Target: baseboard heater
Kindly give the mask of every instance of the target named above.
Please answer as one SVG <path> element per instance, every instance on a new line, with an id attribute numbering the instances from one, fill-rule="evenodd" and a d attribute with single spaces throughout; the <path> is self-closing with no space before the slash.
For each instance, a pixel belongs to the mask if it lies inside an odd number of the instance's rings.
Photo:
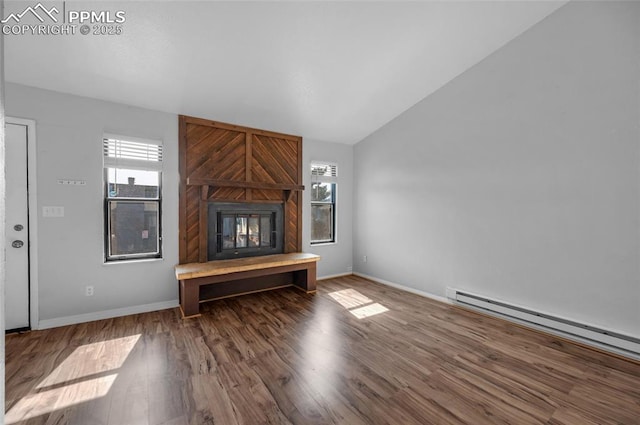
<path id="1" fill-rule="evenodd" d="M 636 359 L 640 358 L 640 339 L 603 329 L 527 309 L 484 297 L 455 290 L 448 288 L 449 298 L 453 298 L 457 303 L 467 305 L 521 321 L 525 322 L 570 336 L 576 337 L 580 341 L 621 354 L 627 354 Z"/>

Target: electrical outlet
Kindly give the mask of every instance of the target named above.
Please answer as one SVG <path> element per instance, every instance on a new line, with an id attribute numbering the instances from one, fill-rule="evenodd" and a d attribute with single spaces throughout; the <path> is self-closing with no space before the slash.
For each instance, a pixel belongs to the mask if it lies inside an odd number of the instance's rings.
<path id="1" fill-rule="evenodd" d="M 94 287 L 92 286 L 86 286 L 85 289 L 85 296 L 93 296 L 94 294 Z"/>
<path id="2" fill-rule="evenodd" d="M 366 255 L 364 255 L 363 258 L 363 262 L 366 263 L 367 263 L 368 260 Z"/>
<path id="3" fill-rule="evenodd" d="M 350 265 L 348 266 L 347 267 L 347 272 L 352 272 L 352 266 Z"/>

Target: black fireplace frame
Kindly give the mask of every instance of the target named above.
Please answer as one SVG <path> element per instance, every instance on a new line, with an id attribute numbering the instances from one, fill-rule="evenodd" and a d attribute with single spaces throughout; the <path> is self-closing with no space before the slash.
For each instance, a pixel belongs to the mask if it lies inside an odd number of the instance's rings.
<path id="1" fill-rule="evenodd" d="M 234 202 L 208 202 L 208 238 L 207 249 L 208 253 L 207 257 L 209 261 L 227 259 L 277 254 L 284 252 L 284 205 L 280 203 L 256 203 Z M 245 247 L 223 248 L 222 237 L 222 215 L 251 215 L 254 214 L 268 214 L 272 217 L 271 224 L 271 242 L 270 246 Z"/>

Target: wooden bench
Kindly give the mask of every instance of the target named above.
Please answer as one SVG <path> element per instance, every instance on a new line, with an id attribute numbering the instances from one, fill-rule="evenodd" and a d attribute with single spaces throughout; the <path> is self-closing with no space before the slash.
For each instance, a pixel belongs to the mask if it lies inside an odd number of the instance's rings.
<path id="1" fill-rule="evenodd" d="M 314 254 L 302 253 L 291 253 L 264 256 L 184 264 L 175 266 L 176 277 L 179 282 L 180 305 L 183 318 L 199 316 L 199 303 L 222 298 L 290 286 L 295 286 L 309 293 L 316 292 L 316 264 L 320 257 Z M 272 279 L 255 279 L 269 275 Z"/>

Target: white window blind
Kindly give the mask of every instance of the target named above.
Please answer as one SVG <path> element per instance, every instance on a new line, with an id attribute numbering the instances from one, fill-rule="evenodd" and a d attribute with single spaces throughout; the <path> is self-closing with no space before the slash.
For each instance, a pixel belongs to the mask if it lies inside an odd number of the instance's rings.
<path id="1" fill-rule="evenodd" d="M 311 162 L 311 168 L 312 182 L 326 182 L 330 183 L 337 182 L 338 167 L 337 164 L 330 163 L 316 162 Z"/>
<path id="2" fill-rule="evenodd" d="M 163 149 L 161 143 L 157 141 L 139 139 L 131 140 L 131 138 L 124 140 L 115 136 L 104 136 L 103 143 L 104 166 L 109 167 L 115 167 L 162 171 L 162 163 Z"/>

